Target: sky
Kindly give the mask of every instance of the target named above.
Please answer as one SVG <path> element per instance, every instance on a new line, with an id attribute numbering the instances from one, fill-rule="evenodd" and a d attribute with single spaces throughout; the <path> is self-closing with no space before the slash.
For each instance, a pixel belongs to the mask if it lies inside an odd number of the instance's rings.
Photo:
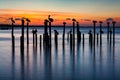
<path id="1" fill-rule="evenodd" d="M 43 25 L 44 21 L 44 19 L 47 19 L 48 15 L 52 15 L 51 16 L 54 20 L 53 25 L 62 25 L 62 22 L 65 21 L 67 22 L 67 25 L 71 25 L 72 21 L 71 19 L 74 18 L 82 25 L 86 26 L 90 25 L 88 26 L 92 25 L 92 20 L 103 21 L 104 23 L 105 24 L 107 20 L 112 21 L 112 20 L 116 21 L 118 26 L 120 25 L 120 0 L 0 0 L 0 24 L 8 24 L 11 22 L 7 19 L 11 17 L 15 18 L 19 18 L 26 17 L 30 19 L 31 21 L 30 25 Z M 16 24 L 20 24 L 20 21 L 16 21 Z"/>

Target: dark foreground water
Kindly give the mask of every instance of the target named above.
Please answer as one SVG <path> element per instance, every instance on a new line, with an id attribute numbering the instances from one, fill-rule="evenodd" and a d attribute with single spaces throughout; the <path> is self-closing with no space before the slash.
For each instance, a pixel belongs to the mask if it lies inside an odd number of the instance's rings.
<path id="1" fill-rule="evenodd" d="M 90 29 L 92 30 L 92 28 L 83 28 L 82 27 L 81 32 L 85 34 L 85 43 L 84 48 L 82 42 L 81 43 L 79 46 L 76 40 L 75 43 L 75 51 L 73 52 L 71 52 L 70 45 L 69 41 L 67 41 L 67 34 L 65 37 L 65 47 L 63 50 L 62 41 L 62 28 L 52 28 L 52 30 L 56 29 L 60 33 L 58 37 L 58 45 L 57 49 L 54 43 L 54 38 L 53 40 L 54 35 L 52 33 L 52 47 L 51 54 L 47 54 L 44 48 L 43 47 L 43 43 L 41 48 L 40 50 L 39 41 L 39 35 L 42 35 L 43 33 L 43 28 L 39 28 L 38 33 L 38 45 L 36 51 L 33 49 L 31 28 L 30 31 L 30 42 L 29 47 L 27 50 L 26 39 L 25 37 L 25 50 L 24 57 L 21 57 L 20 48 L 20 40 L 21 30 L 19 29 L 15 29 L 15 54 L 12 53 L 11 34 L 11 30 L 0 30 L 0 80 L 120 80 L 120 30 L 118 27 L 116 30 L 116 36 L 115 43 L 115 47 L 114 47 L 111 45 L 107 43 L 106 35 L 107 36 L 106 32 L 106 28 L 104 28 L 105 33 L 103 35 L 103 43 L 101 47 L 99 46 L 101 45 L 96 45 L 95 55 L 93 52 L 90 46 L 89 45 L 88 38 L 88 34 L 87 34 Z M 70 31 L 68 27 L 66 32 Z M 97 32 L 99 32 L 99 29 L 97 29 Z M 26 38 L 26 33 L 25 36 Z"/>

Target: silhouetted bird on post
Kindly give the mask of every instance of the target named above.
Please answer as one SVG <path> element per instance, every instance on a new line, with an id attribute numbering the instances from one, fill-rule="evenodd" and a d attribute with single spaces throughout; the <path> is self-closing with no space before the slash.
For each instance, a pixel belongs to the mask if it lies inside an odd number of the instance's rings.
<path id="1" fill-rule="evenodd" d="M 10 19 L 12 23 L 12 33 L 11 35 L 13 38 L 14 34 L 14 25 L 15 21 L 12 19 L 14 18 L 10 18 Z"/>
<path id="2" fill-rule="evenodd" d="M 14 22 L 13 18 L 10 18 L 10 19 L 12 23 L 11 27 L 12 26 L 11 38 L 12 36 L 12 48 L 13 54 L 15 49 L 14 50 L 15 47 L 15 43 L 14 30 L 14 26 L 15 20 Z"/>
<path id="3" fill-rule="evenodd" d="M 49 14 L 48 18 L 49 22 L 49 29 L 50 41 L 50 46 L 51 44 L 51 23 L 55 20 L 51 18 Z"/>
<path id="4" fill-rule="evenodd" d="M 27 18 L 26 17 L 27 25 L 27 44 L 29 44 L 29 22 L 32 22 Z"/>

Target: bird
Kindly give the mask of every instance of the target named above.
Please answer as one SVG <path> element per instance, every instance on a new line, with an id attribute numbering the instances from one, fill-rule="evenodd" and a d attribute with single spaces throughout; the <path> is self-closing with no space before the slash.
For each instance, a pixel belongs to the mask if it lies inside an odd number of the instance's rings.
<path id="1" fill-rule="evenodd" d="M 49 22 L 46 18 L 44 21 L 45 22 Z"/>
<path id="2" fill-rule="evenodd" d="M 93 20 L 93 23 L 97 23 L 97 21 Z"/>
<path id="3" fill-rule="evenodd" d="M 16 22 L 12 19 L 14 18 L 11 18 L 9 19 L 13 22 L 11 23 L 15 23 Z"/>
<path id="4" fill-rule="evenodd" d="M 72 21 L 75 22 L 77 20 L 73 18 Z"/>
<path id="5" fill-rule="evenodd" d="M 50 15 L 48 15 L 48 20 L 51 22 L 55 21 L 53 20 L 55 19 L 50 18 Z"/>
<path id="6" fill-rule="evenodd" d="M 26 20 L 27 22 L 31 22 L 27 17 Z"/>

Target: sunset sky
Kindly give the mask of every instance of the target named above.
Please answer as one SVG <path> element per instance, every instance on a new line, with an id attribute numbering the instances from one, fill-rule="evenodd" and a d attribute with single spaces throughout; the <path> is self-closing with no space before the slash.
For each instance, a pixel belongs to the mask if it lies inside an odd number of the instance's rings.
<path id="1" fill-rule="evenodd" d="M 52 23 L 55 25 L 61 25 L 63 21 L 66 21 L 68 25 L 71 25 L 71 19 L 74 18 L 78 21 L 79 21 L 81 25 L 86 26 L 91 26 L 92 24 L 92 20 L 95 20 L 100 21 L 100 20 L 104 21 L 104 25 L 107 20 L 111 21 L 114 20 L 117 22 L 117 26 L 119 26 L 120 24 L 120 0 L 0 0 L 0 24 L 10 24 L 10 21 L 7 19 L 11 17 L 16 18 L 20 18 L 25 17 L 30 19 L 31 21 L 30 25 L 43 25 L 44 19 L 47 19 L 48 15 L 51 15 L 52 19 L 53 17 L 55 21 Z M 20 24 L 20 21 L 16 21 L 16 24 Z"/>

